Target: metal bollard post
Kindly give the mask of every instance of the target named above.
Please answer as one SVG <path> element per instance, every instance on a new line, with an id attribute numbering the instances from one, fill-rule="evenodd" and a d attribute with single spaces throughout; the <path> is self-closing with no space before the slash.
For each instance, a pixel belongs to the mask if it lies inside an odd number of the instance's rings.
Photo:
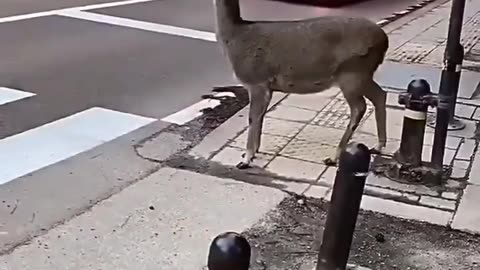
<path id="1" fill-rule="evenodd" d="M 248 270 L 250 266 L 251 248 L 246 238 L 234 232 L 225 232 L 215 237 L 210 245 L 207 265 L 209 270 Z"/>
<path id="2" fill-rule="evenodd" d="M 352 143 L 341 154 L 339 161 L 339 167 L 336 175 L 331 202 L 328 213 L 317 265 L 316 270 L 332 270 L 345 269 L 347 264 L 356 223 L 365 184 L 369 169 L 371 155 L 368 147 L 363 144 Z"/>
<path id="3" fill-rule="evenodd" d="M 421 79 L 417 80 L 413 80 L 408 86 L 407 93 L 399 95 L 399 104 L 405 105 L 405 110 L 402 131 L 400 148 L 394 155 L 395 159 L 402 164 L 418 167 L 422 165 L 422 155 L 425 131 L 427 119 L 428 106 L 436 106 L 436 99 L 432 97 L 430 86 L 426 80 Z"/>
<path id="4" fill-rule="evenodd" d="M 431 163 L 438 169 L 442 169 L 447 135 L 449 128 L 453 130 L 463 129 L 465 125 L 454 118 L 456 101 L 459 85 L 464 54 L 464 47 L 460 44 L 465 6 L 465 0 L 453 0 L 452 5 L 446 50 L 445 54 L 444 65 L 442 72 L 439 93 L 439 103 L 437 109 L 435 128 L 434 142 L 432 150 Z"/>

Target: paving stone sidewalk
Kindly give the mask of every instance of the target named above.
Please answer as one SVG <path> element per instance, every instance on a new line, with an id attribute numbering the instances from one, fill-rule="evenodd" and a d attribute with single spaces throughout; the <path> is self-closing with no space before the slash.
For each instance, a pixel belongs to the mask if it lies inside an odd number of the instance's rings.
<path id="1" fill-rule="evenodd" d="M 337 144 L 349 120 L 349 110 L 338 88 L 333 88 L 325 92 L 312 95 L 290 95 L 276 94 L 276 101 L 267 114 L 262 137 L 261 155 L 254 161 L 254 165 L 288 183 L 284 189 L 310 197 L 329 199 L 337 167 L 328 167 L 323 164 L 323 159 L 334 154 Z M 423 185 L 405 184 L 372 174 L 367 178 L 367 186 L 361 208 L 404 218 L 418 220 L 472 232 L 480 233 L 480 214 L 476 209 L 480 195 L 480 166 L 480 159 L 475 154 L 478 143 L 473 137 L 476 131 L 475 113 L 478 108 L 474 105 L 459 104 L 459 115 L 467 125 L 466 130 L 449 132 L 444 163 L 451 168 L 451 176 L 444 186 L 428 187 Z M 247 107 L 213 132 L 201 143 L 191 150 L 190 155 L 207 159 L 231 167 L 236 171 L 235 165 L 241 160 L 246 138 L 246 122 Z M 388 142 L 384 155 L 392 155 L 399 147 L 403 116 L 403 112 L 398 106 L 398 93 L 390 92 L 388 96 Z M 372 104 L 368 104 L 367 113 L 352 140 L 371 146 L 377 142 L 375 121 Z M 430 160 L 434 130 L 427 127 L 423 157 L 426 162 Z"/>
<path id="2" fill-rule="evenodd" d="M 429 11 L 425 14 L 409 21 L 405 24 L 389 32 L 391 47 L 387 57 L 388 60 L 396 62 L 424 64 L 430 66 L 441 67 L 443 62 L 443 57 L 446 46 L 448 27 L 452 1 L 447 1 L 441 0 L 445 3 Z M 480 71 L 480 1 L 472 0 L 467 0 L 464 16 L 464 25 L 462 33 L 462 43 L 465 49 L 465 56 L 464 69 Z"/>

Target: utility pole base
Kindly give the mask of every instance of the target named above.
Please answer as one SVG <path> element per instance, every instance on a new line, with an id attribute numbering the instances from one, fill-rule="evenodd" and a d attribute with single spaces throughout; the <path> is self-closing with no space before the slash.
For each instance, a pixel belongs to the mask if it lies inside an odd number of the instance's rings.
<path id="1" fill-rule="evenodd" d="M 449 122 L 448 126 L 448 130 L 456 131 L 457 130 L 461 130 L 465 129 L 466 125 L 464 122 L 456 118 L 455 118 L 450 121 Z"/>
<path id="2" fill-rule="evenodd" d="M 402 164 L 392 157 L 376 156 L 373 160 L 371 166 L 371 171 L 376 175 L 385 177 L 392 181 L 399 183 L 411 185 L 420 185 L 432 187 L 436 187 L 443 186 L 448 180 L 451 173 L 451 167 L 445 165 L 438 169 L 433 167 L 430 162 L 423 162 L 422 166 L 412 166 L 409 164 Z"/>
<path id="3" fill-rule="evenodd" d="M 443 184 L 446 180 L 443 176 L 447 174 L 445 170 L 437 170 L 433 168 L 427 166 L 413 167 L 403 164 L 401 164 L 395 161 L 391 161 L 390 163 L 384 164 L 380 170 L 377 170 L 377 173 L 381 173 L 391 180 L 394 181 L 407 184 L 414 184 L 430 186 L 439 186 Z"/>
<path id="4" fill-rule="evenodd" d="M 466 125 L 464 122 L 457 118 L 454 118 L 450 120 L 448 124 L 448 131 L 456 131 L 465 129 Z M 427 122 L 427 126 L 434 129 L 436 125 L 436 117 L 433 117 Z"/>

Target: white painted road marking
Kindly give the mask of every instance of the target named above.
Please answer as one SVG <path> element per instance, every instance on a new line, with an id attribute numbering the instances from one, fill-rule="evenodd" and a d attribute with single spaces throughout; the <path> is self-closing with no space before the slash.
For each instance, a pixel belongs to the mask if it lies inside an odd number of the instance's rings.
<path id="1" fill-rule="evenodd" d="M 126 134 L 155 121 L 156 119 L 95 107 L 61 119 L 7 138 L 0 140 L 0 185 L 4 184 L 18 178 L 81 153 Z"/>
<path id="2" fill-rule="evenodd" d="M 208 108 L 214 108 L 222 103 L 216 99 L 204 99 L 182 110 L 161 119 L 162 121 L 179 125 L 183 125 L 189 122 L 202 115 L 202 110 Z M 234 93 L 228 92 L 222 92 L 214 95 L 216 97 L 220 97 L 224 96 L 235 97 Z"/>
<path id="3" fill-rule="evenodd" d="M 0 18 L 0 23 L 4 23 L 17 21 L 26 20 L 30 19 L 56 15 L 61 12 L 68 11 L 81 11 L 113 7 L 127 5 L 142 3 L 155 1 L 159 0 L 125 0 L 127 1 L 108 2 L 110 3 L 95 4 L 83 6 L 67 8 L 39 12 L 12 16 Z"/>
<path id="4" fill-rule="evenodd" d="M 5 87 L 0 87 L 0 105 L 2 105 L 13 102 L 30 97 L 37 95 L 34 93 L 27 92 L 14 89 Z"/>
<path id="5" fill-rule="evenodd" d="M 216 40 L 216 36 L 214 32 L 203 31 L 169 25 L 159 24 L 125 18 L 99 14 L 84 11 L 91 10 L 128 5 L 151 2 L 160 0 L 125 0 L 127 1 L 122 1 L 89 5 L 85 6 L 73 7 L 34 13 L 18 15 L 0 18 L 0 23 L 12 22 L 50 16 L 62 16 L 80 19 L 126 27 L 167 34 L 215 42 Z M 376 23 L 381 24 L 389 21 L 385 20 L 382 20 Z"/>
<path id="6" fill-rule="evenodd" d="M 73 18 L 85 20 L 119 26 L 126 27 L 148 31 L 153 32 L 179 36 L 215 42 L 216 38 L 215 33 L 202 31 L 179 27 L 148 22 L 113 16 L 106 15 L 89 12 L 79 11 L 75 10 L 73 11 L 68 11 L 58 12 L 57 15 Z"/>

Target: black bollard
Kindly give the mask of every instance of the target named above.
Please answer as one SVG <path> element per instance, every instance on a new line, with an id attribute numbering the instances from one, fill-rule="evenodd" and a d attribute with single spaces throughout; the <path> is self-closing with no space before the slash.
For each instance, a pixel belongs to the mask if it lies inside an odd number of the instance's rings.
<path id="1" fill-rule="evenodd" d="M 436 106 L 436 99 L 431 94 L 430 86 L 426 80 L 421 79 L 417 80 L 413 80 L 408 86 L 407 93 L 399 95 L 399 104 L 405 105 L 402 131 L 400 149 L 394 154 L 395 158 L 399 163 L 415 167 L 418 167 L 422 165 L 422 155 L 425 131 L 427 119 L 428 106 Z"/>
<path id="2" fill-rule="evenodd" d="M 352 143 L 341 153 L 339 161 L 339 167 L 336 175 L 331 202 L 328 213 L 317 265 L 316 270 L 331 270 L 346 269 L 356 223 L 365 184 L 369 169 L 371 155 L 368 147 L 363 144 Z"/>
<path id="3" fill-rule="evenodd" d="M 442 169 L 447 135 L 448 129 L 455 130 L 462 129 L 466 126 L 454 118 L 456 101 L 459 85 L 464 55 L 464 47 L 460 44 L 465 6 L 465 0 L 453 0 L 452 5 L 446 49 L 445 53 L 444 66 L 442 72 L 439 93 L 439 103 L 437 109 L 437 113 L 435 125 L 435 133 L 431 159 L 432 163 L 436 169 Z"/>
<path id="4" fill-rule="evenodd" d="M 210 245 L 207 264 L 208 266 L 208 270 L 248 270 L 250 266 L 251 248 L 246 238 L 234 232 L 226 232 L 215 237 Z"/>

